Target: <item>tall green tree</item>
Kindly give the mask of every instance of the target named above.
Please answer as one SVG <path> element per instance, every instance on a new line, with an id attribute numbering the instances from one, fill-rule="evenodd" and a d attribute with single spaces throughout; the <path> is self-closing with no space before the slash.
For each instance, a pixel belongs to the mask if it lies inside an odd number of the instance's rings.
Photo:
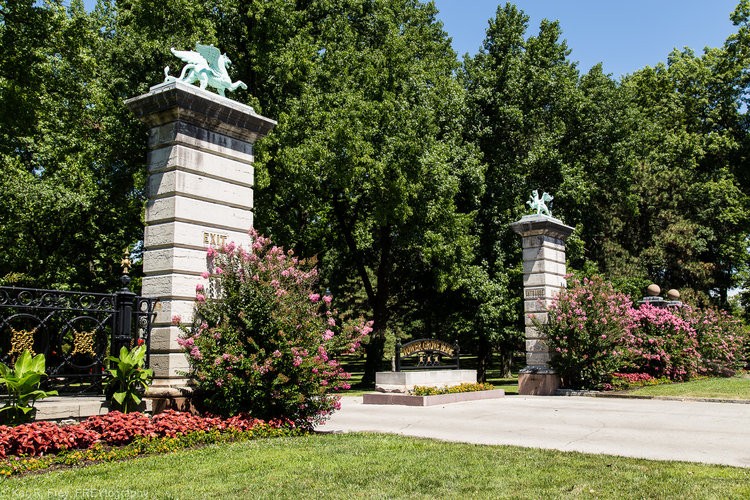
<path id="1" fill-rule="evenodd" d="M 137 95 L 163 79 L 162 68 L 172 61 L 169 46 L 181 47 L 198 39 L 213 41 L 212 21 L 208 6 L 186 2 L 153 2 L 148 0 L 116 3 L 105 0 L 99 2 L 93 12 L 86 12 L 81 0 L 75 0 L 66 8 L 61 1 L 3 0 L 0 4 L 0 155 L 4 172 L 0 184 L 5 195 L 0 200 L 0 278 L 7 283 L 63 288 L 110 290 L 117 284 L 118 266 L 123 247 L 135 248 L 143 233 L 142 213 L 145 179 L 145 130 L 122 104 L 124 99 Z"/>
<path id="2" fill-rule="evenodd" d="M 555 213 L 577 229 L 569 243 L 569 259 L 574 268 L 603 271 L 634 294 L 649 280 L 666 286 L 693 290 L 726 306 L 728 290 L 737 285 L 748 264 L 747 169 L 747 119 L 743 103 L 747 95 L 747 38 L 748 2 L 742 1 L 731 17 L 739 29 L 722 48 L 708 49 L 700 57 L 689 50 L 672 52 L 665 64 L 642 69 L 618 82 L 603 74 L 599 65 L 580 78 L 570 61 L 557 23 L 542 22 L 538 37 L 525 37 L 528 18 L 512 4 L 500 8 L 489 26 L 483 50 L 465 63 L 464 81 L 471 97 L 470 139 L 478 144 L 487 163 L 487 187 L 479 214 L 482 256 L 499 271 L 517 262 L 517 243 L 506 227 L 518 215 L 529 190 L 539 187 L 555 194 Z"/>
<path id="3" fill-rule="evenodd" d="M 484 298 L 483 304 L 495 303 L 493 318 L 484 329 L 477 328 L 480 338 L 484 339 L 480 357 L 487 358 L 492 346 L 508 357 L 519 345 L 520 320 L 522 316 L 520 294 L 511 291 L 521 289 L 520 242 L 509 226 L 525 213 L 525 203 L 532 189 L 541 189 L 555 193 L 556 198 L 566 199 L 558 192 L 569 165 L 565 164 L 560 149 L 566 135 L 571 106 L 574 101 L 578 74 L 574 64 L 568 60 L 569 52 L 557 22 L 542 21 L 537 36 L 527 36 L 529 17 L 511 3 L 498 7 L 495 17 L 490 20 L 485 39 L 479 53 L 465 60 L 461 77 L 467 91 L 469 108 L 465 137 L 479 147 L 486 165 L 485 190 L 480 202 L 475 231 L 480 240 L 476 263 L 485 270 L 494 291 L 491 302 Z"/>
<path id="4" fill-rule="evenodd" d="M 638 122 L 628 139 L 631 180 L 626 196 L 636 201 L 629 214 L 617 214 L 623 223 L 620 230 L 610 234 L 628 243 L 629 249 L 643 273 L 665 286 L 690 289 L 710 297 L 726 308 L 728 291 L 738 284 L 738 278 L 748 266 L 747 238 L 750 231 L 750 223 L 747 186 L 743 186 L 742 175 L 748 130 L 740 111 L 742 89 L 736 83 L 742 79 L 743 65 L 731 60 L 731 52 L 725 47 L 707 50 L 700 57 L 688 49 L 671 53 L 666 64 L 642 69 L 622 81 L 623 98 Z"/>
<path id="5" fill-rule="evenodd" d="M 4 195 L 0 203 L 0 277 L 7 276 L 6 281 L 58 287 L 107 287 L 116 275 L 113 256 L 119 254 L 140 225 L 138 204 L 131 204 L 130 192 L 133 188 L 132 172 L 120 172 L 106 161 L 106 106 L 109 98 L 99 77 L 101 72 L 98 60 L 101 44 L 93 19 L 85 12 L 81 1 L 74 1 L 68 9 L 55 1 L 40 3 L 12 0 L 1 4 L 0 49 L 0 158 L 3 165 L 2 188 Z"/>
<path id="6" fill-rule="evenodd" d="M 436 293 L 457 287 L 462 267 L 471 263 L 474 241 L 471 235 L 472 212 L 481 189 L 482 171 L 470 148 L 460 138 L 463 92 L 453 76 L 458 64 L 446 35 L 435 19 L 435 6 L 412 0 L 342 0 L 307 3 L 288 14 L 298 22 L 293 36 L 278 45 L 285 57 L 272 50 L 268 56 L 269 81 L 284 60 L 300 61 L 299 80 L 276 83 L 291 92 L 277 96 L 271 88 L 260 98 L 264 110 L 277 110 L 278 128 L 259 148 L 256 205 L 258 225 L 285 244 L 293 244 L 303 255 L 318 255 L 330 288 L 346 293 L 372 316 L 375 322 L 367 352 L 367 380 L 373 380 L 383 356 L 385 332 L 399 330 L 406 334 L 447 334 L 444 321 L 430 321 Z M 289 9 L 289 2 L 275 2 L 280 12 Z"/>

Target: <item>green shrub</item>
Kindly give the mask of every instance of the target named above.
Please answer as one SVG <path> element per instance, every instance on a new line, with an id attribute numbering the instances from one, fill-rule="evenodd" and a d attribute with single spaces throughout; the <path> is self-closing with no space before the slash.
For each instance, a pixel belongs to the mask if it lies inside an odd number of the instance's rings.
<path id="1" fill-rule="evenodd" d="M 149 385 L 153 376 L 153 370 L 144 368 L 146 351 L 146 345 L 139 345 L 130 350 L 122 346 L 118 357 L 111 356 L 107 358 L 114 366 L 108 370 L 109 378 L 105 390 L 107 394 L 111 394 L 111 405 L 113 409 L 127 413 L 137 408 L 142 401 L 142 397 Z"/>

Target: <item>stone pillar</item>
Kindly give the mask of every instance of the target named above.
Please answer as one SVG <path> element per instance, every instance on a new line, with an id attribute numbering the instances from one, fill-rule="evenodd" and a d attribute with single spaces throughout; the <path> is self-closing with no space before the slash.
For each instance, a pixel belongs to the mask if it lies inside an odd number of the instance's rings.
<path id="1" fill-rule="evenodd" d="M 561 386 L 559 376 L 548 366 L 552 354 L 546 343 L 544 337 L 534 325 L 533 318 L 544 324 L 548 318 L 547 308 L 560 289 L 566 286 L 566 264 L 565 241 L 574 229 L 556 219 L 541 215 L 529 215 L 510 225 L 512 229 L 522 237 L 524 279 L 524 310 L 526 345 L 526 366 L 519 374 L 519 395 L 551 395 Z"/>
<path id="2" fill-rule="evenodd" d="M 201 273 L 207 271 L 206 251 L 209 246 L 218 247 L 231 241 L 244 246 L 250 244 L 248 232 L 253 225 L 253 144 L 271 131 L 276 122 L 256 114 L 251 107 L 180 81 L 153 86 L 148 93 L 125 101 L 130 110 L 150 127 L 148 143 L 148 197 L 145 219 L 142 296 L 159 298 L 161 303 L 151 336 L 151 363 L 155 376 L 154 389 L 184 386 L 185 378 L 179 373 L 188 369 L 187 361 L 176 341 L 180 332 L 170 321 L 175 314 L 181 316 L 183 323 L 191 320 L 197 284 L 202 282 Z"/>

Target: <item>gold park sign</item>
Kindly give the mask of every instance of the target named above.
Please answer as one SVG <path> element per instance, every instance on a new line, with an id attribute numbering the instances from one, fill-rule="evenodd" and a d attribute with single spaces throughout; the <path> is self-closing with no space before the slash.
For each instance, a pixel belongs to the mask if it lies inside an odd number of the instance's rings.
<path id="1" fill-rule="evenodd" d="M 435 339 L 420 339 L 401 345 L 399 341 L 396 346 L 396 371 L 420 369 L 451 368 L 459 369 L 459 347 L 457 343 L 451 345 L 450 343 Z M 403 358 L 414 358 L 417 363 L 402 363 Z M 445 364 L 445 357 L 449 358 L 450 364 Z"/>

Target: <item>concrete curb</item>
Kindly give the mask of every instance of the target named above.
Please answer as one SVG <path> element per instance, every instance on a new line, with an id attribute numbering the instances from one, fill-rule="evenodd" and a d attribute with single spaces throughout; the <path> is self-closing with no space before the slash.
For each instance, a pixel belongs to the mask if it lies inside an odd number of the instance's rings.
<path id="1" fill-rule="evenodd" d="M 622 399 L 655 400 L 691 402 L 728 403 L 737 404 L 750 404 L 750 399 L 709 398 L 673 396 L 655 396 L 631 394 L 621 394 L 593 391 L 580 391 L 564 389 L 557 390 L 554 396 L 573 397 L 584 397 Z"/>

